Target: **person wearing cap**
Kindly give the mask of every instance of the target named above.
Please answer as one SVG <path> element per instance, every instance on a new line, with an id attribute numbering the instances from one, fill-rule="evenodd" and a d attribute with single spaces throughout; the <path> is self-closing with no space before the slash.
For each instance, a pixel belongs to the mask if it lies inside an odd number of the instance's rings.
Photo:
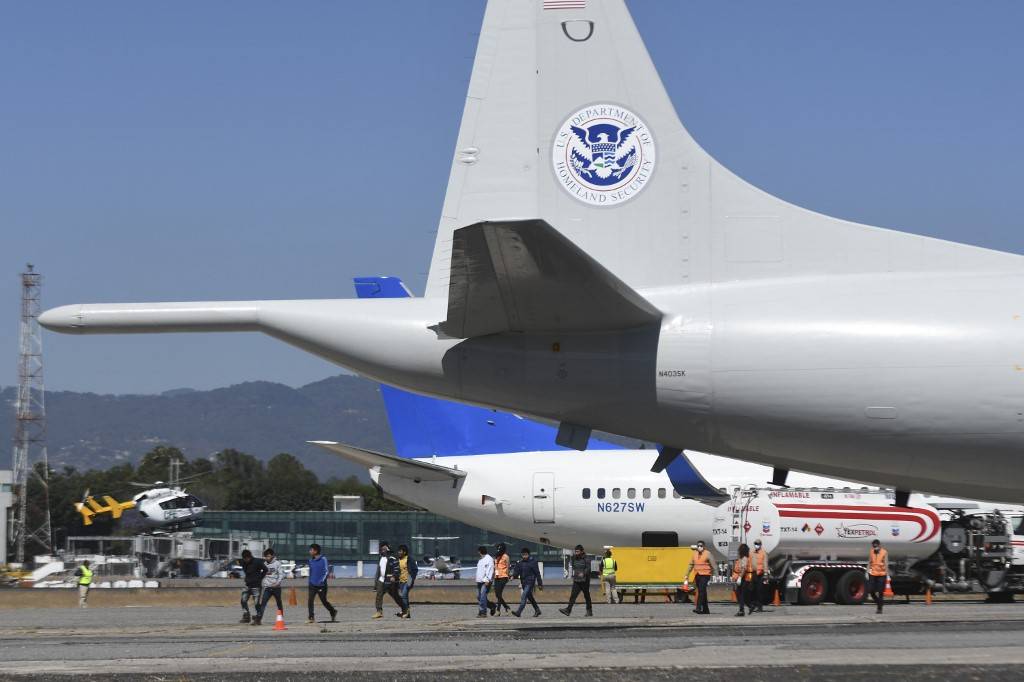
<path id="1" fill-rule="evenodd" d="M 601 582 L 605 589 L 606 595 L 606 601 L 610 604 L 621 603 L 620 599 L 617 600 L 616 579 L 617 564 L 612 555 L 612 548 L 607 548 L 604 555 L 601 566 Z"/>
<path id="2" fill-rule="evenodd" d="M 492 614 L 500 617 L 502 606 L 507 614 L 511 613 L 511 608 L 505 601 L 503 597 L 503 591 L 510 579 L 510 567 L 511 563 L 504 543 L 498 543 L 496 546 L 494 577 L 494 590 L 496 607 Z"/>
<path id="3" fill-rule="evenodd" d="M 697 593 L 697 603 L 694 613 L 705 615 L 710 615 L 708 603 L 708 587 L 715 570 L 710 553 L 706 548 L 704 541 L 698 541 L 689 566 L 686 572 L 687 578 L 691 572 L 695 573 L 695 581 Z"/>
<path id="4" fill-rule="evenodd" d="M 93 572 L 90 567 L 90 562 L 85 559 L 75 572 L 75 576 L 78 577 L 79 603 L 79 608 L 87 608 L 87 600 L 89 591 L 90 591 L 93 578 Z"/>
<path id="5" fill-rule="evenodd" d="M 881 614 L 883 610 L 884 595 L 889 571 L 888 562 L 888 551 L 882 547 L 880 542 L 877 538 L 872 541 L 868 559 L 868 592 L 876 605 L 876 613 Z"/>
<path id="6" fill-rule="evenodd" d="M 751 612 L 763 612 L 764 599 L 765 595 L 765 588 L 767 577 L 767 557 L 762 545 L 762 540 L 759 538 L 754 541 L 754 546 L 750 556 L 752 572 L 752 582 L 750 589 Z"/>

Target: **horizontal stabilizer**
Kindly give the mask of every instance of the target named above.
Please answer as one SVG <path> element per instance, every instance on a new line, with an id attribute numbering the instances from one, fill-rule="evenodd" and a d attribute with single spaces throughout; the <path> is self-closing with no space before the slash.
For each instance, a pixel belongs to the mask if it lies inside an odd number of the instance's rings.
<path id="1" fill-rule="evenodd" d="M 545 221 L 533 220 L 482 222 L 458 229 L 454 235 L 448 301 L 448 317 L 438 328 L 445 335 L 454 338 L 467 338 L 505 332 L 564 332 L 626 329 L 659 322 L 662 313 Z"/>
<path id="2" fill-rule="evenodd" d="M 381 471 L 388 474 L 419 481 L 454 481 L 466 476 L 466 472 L 450 468 L 376 452 L 341 443 L 328 441 L 309 441 L 309 443 L 325 449 L 346 459 L 369 468 L 379 467 Z"/>
<path id="3" fill-rule="evenodd" d="M 666 471 L 675 491 L 682 496 L 716 506 L 730 499 L 725 492 L 711 485 L 700 473 L 684 453 L 680 453 L 666 466 Z"/>

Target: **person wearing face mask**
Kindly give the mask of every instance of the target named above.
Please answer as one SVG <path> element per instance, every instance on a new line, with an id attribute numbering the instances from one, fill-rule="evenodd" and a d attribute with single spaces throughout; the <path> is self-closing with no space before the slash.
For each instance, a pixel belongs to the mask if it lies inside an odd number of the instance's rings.
<path id="1" fill-rule="evenodd" d="M 757 539 L 754 543 L 753 551 L 751 553 L 750 558 L 752 573 L 752 582 L 750 588 L 751 612 L 763 612 L 763 608 L 767 575 L 767 558 L 766 553 L 763 549 L 761 539 Z"/>
<path id="2" fill-rule="evenodd" d="M 711 578 L 715 571 L 715 567 L 711 560 L 711 556 L 703 541 L 699 541 L 685 575 L 689 576 L 691 572 L 695 573 L 695 580 L 697 592 L 697 603 L 693 613 L 704 615 L 710 615 L 708 603 L 708 588 Z"/>

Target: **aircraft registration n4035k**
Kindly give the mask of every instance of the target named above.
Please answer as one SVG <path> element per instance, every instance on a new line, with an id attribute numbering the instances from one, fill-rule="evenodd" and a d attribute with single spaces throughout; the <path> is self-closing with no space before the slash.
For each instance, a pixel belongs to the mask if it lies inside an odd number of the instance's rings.
<path id="1" fill-rule="evenodd" d="M 423 298 L 388 300 L 316 300 L 74 305 L 47 311 L 39 321 L 48 328 L 69 333 L 260 331 L 376 380 L 426 394 L 534 415 L 561 423 L 559 442 L 583 449 L 593 428 L 665 444 L 654 468 L 662 469 L 685 448 L 775 466 L 780 480 L 788 469 L 894 486 L 899 504 L 911 489 L 1011 502 L 1024 498 L 1024 273 L 1021 256 L 843 221 L 794 206 L 749 185 L 717 162 L 694 141 L 676 115 L 623 0 L 592 0 L 567 6 L 517 0 L 490 0 L 485 13 L 426 288 Z"/>

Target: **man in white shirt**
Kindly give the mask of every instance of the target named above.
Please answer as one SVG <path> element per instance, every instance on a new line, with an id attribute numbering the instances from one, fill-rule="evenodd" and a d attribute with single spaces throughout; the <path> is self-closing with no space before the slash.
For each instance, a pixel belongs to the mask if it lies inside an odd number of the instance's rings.
<path id="1" fill-rule="evenodd" d="M 480 556 L 476 570 L 476 581 L 478 592 L 478 603 L 479 607 L 478 618 L 486 618 L 489 610 L 491 615 L 495 614 L 496 604 L 488 600 L 489 591 L 494 579 L 495 569 L 495 563 L 493 558 L 489 555 L 485 546 L 480 546 L 478 549 Z"/>
<path id="2" fill-rule="evenodd" d="M 386 593 L 404 610 L 401 600 L 398 595 L 398 564 L 396 559 L 392 557 L 388 543 L 382 541 L 379 546 L 379 559 L 375 579 L 376 594 L 374 619 L 383 618 L 383 598 Z"/>

